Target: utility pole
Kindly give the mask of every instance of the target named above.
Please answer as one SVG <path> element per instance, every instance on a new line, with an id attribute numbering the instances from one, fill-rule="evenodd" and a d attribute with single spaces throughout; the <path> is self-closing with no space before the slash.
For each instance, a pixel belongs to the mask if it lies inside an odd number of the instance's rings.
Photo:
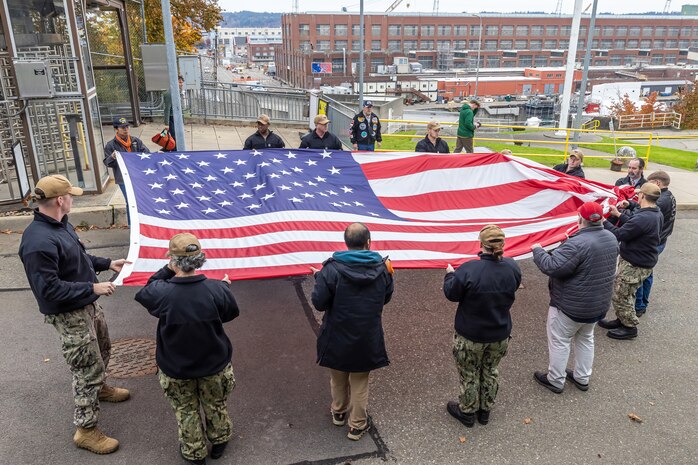
<path id="1" fill-rule="evenodd" d="M 186 151 L 186 144 L 178 79 L 178 71 L 176 51 L 173 34 L 171 9 L 169 0 L 161 0 L 161 5 L 165 40 L 166 44 L 169 81 L 169 89 L 171 97 L 173 116 L 175 127 L 175 131 L 179 140 L 177 140 L 177 150 L 182 151 Z"/>
<path id="2" fill-rule="evenodd" d="M 359 68 L 359 111 L 361 111 L 363 104 L 364 94 L 363 90 L 364 86 L 364 51 L 365 47 L 364 18 L 364 0 L 360 0 L 360 45 Z"/>
<path id="3" fill-rule="evenodd" d="M 584 107 L 585 95 L 588 76 L 588 69 L 590 64 L 592 45 L 593 41 L 598 0 L 593 0 L 593 4 L 588 31 L 585 56 L 584 59 L 583 71 L 576 116 L 573 122 L 573 128 L 578 130 L 581 126 L 581 120 Z M 580 133 L 576 131 L 574 133 L 573 140 L 577 141 Z"/>
<path id="4" fill-rule="evenodd" d="M 583 3 L 583 0 L 575 0 L 573 17 L 570 36 L 564 85 L 563 90 L 560 119 L 559 124 L 559 128 L 567 128 L 572 90 L 576 59 L 577 48 Z M 566 131 L 559 130 L 556 134 L 558 136 L 566 136 Z"/>

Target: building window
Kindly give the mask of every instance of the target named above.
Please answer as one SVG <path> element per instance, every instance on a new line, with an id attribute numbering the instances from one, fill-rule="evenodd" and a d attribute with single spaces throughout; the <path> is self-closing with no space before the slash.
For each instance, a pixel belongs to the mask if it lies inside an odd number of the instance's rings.
<path id="1" fill-rule="evenodd" d="M 485 29 L 485 35 L 490 36 L 498 36 L 499 32 L 499 27 L 496 25 L 487 25 Z"/>
<path id="2" fill-rule="evenodd" d="M 381 40 L 372 40 L 371 43 L 371 50 L 376 51 L 380 51 L 381 49 Z"/>
<path id="3" fill-rule="evenodd" d="M 480 34 L 480 25 L 478 24 L 479 25 L 474 25 L 470 26 L 470 35 L 473 36 L 479 36 Z"/>
<path id="4" fill-rule="evenodd" d="M 451 29 L 452 29 L 450 25 L 439 25 L 441 26 L 437 26 L 437 34 L 440 36 L 447 36 L 451 35 Z"/>
<path id="5" fill-rule="evenodd" d="M 594 66 L 607 66 L 608 62 L 608 60 L 604 59 L 598 59 L 594 61 Z"/>
<path id="6" fill-rule="evenodd" d="M 501 36 L 513 36 L 514 31 L 514 27 L 510 25 L 504 25 L 502 26 L 501 27 Z"/>
<path id="7" fill-rule="evenodd" d="M 488 56 L 486 59 L 486 67 L 491 68 L 496 68 L 500 67 L 500 58 L 497 56 Z"/>
<path id="8" fill-rule="evenodd" d="M 634 39 L 631 39 L 627 41 L 627 48 L 632 49 L 637 49 L 639 45 L 639 41 Z"/>
<path id="9" fill-rule="evenodd" d="M 557 36 L 558 34 L 558 26 L 553 26 L 549 25 L 545 27 L 546 35 L 547 36 Z"/>
<path id="10" fill-rule="evenodd" d="M 580 31 L 579 33 L 580 37 L 585 36 L 586 36 L 587 32 L 587 27 L 585 26 L 580 26 Z"/>
<path id="11" fill-rule="evenodd" d="M 651 48 L 651 40 L 641 40 L 640 43 L 640 48 L 644 49 L 648 49 Z"/>
<path id="12" fill-rule="evenodd" d="M 698 27 L 694 27 L 693 30 L 693 34 L 694 36 L 698 36 Z"/>
<path id="13" fill-rule="evenodd" d="M 626 41 L 623 39 L 618 39 L 614 41 L 614 48 L 616 49 L 620 49 L 620 50 L 624 49 L 626 45 Z M 663 45 L 663 40 L 662 42 L 662 47 Z"/>
<path id="14" fill-rule="evenodd" d="M 434 41 L 432 40 L 422 40 L 420 44 L 420 50 L 434 50 Z"/>
<path id="15" fill-rule="evenodd" d="M 549 63 L 549 66 L 552 67 L 558 67 L 562 66 L 563 61 L 559 59 L 551 59 Z"/>
<path id="16" fill-rule="evenodd" d="M 404 40 L 403 43 L 403 50 L 406 51 L 412 51 L 417 49 L 417 41 L 415 40 Z"/>
<path id="17" fill-rule="evenodd" d="M 556 49 L 557 47 L 557 41 L 555 40 L 545 40 L 544 43 L 544 48 L 547 49 Z"/>
<path id="18" fill-rule="evenodd" d="M 382 26 L 374 24 L 374 25 L 371 26 L 371 35 L 374 37 L 380 37 L 381 35 Z"/>
<path id="19" fill-rule="evenodd" d="M 516 66 L 516 61 L 514 60 L 510 60 L 512 61 L 505 60 L 504 62 L 503 60 L 502 67 L 505 68 L 515 68 Z"/>
<path id="20" fill-rule="evenodd" d="M 560 29 L 560 35 L 564 37 L 569 37 L 571 32 L 571 26 L 561 26 Z"/>
<path id="21" fill-rule="evenodd" d="M 438 40 L 437 43 L 437 49 L 440 50 L 450 50 L 451 46 L 451 41 L 449 40 Z"/>
<path id="22" fill-rule="evenodd" d="M 301 36 L 305 36 L 309 35 L 309 31 L 310 29 L 309 24 L 300 24 L 299 27 L 299 33 Z"/>
<path id="23" fill-rule="evenodd" d="M 514 49 L 517 50 L 524 50 L 528 48 L 528 41 L 526 40 L 516 40 L 514 44 Z"/>
<path id="24" fill-rule="evenodd" d="M 347 25 L 340 25 L 338 24 L 334 26 L 334 35 L 340 37 L 346 37 L 347 35 L 348 29 Z"/>
<path id="25" fill-rule="evenodd" d="M 605 40 L 601 40 L 601 48 L 604 49 L 608 49 L 612 48 L 613 41 L 609 39 L 603 39 Z"/>
<path id="26" fill-rule="evenodd" d="M 676 37 L 679 35 L 679 31 L 680 31 L 679 27 L 668 27 L 667 31 L 667 35 L 670 37 Z"/>
<path id="27" fill-rule="evenodd" d="M 665 64 L 669 65 L 671 64 L 675 64 L 676 62 L 676 57 L 673 55 L 667 55 L 665 59 Z"/>
<path id="28" fill-rule="evenodd" d="M 559 43 L 559 48 L 565 50 L 563 49 L 567 49 L 569 46 L 569 40 L 560 40 Z"/>
<path id="29" fill-rule="evenodd" d="M 503 50 L 512 50 L 513 46 L 513 41 L 511 40 L 501 40 L 500 43 L 500 49 Z"/>
<path id="30" fill-rule="evenodd" d="M 468 33 L 468 26 L 464 25 L 458 25 L 454 26 L 454 35 L 459 36 L 466 36 Z"/>
<path id="31" fill-rule="evenodd" d="M 328 24 L 320 24 L 316 25 L 316 34 L 319 36 L 329 36 L 330 34 L 330 25 Z"/>
<path id="32" fill-rule="evenodd" d="M 540 40 L 531 40 L 530 43 L 530 49 L 533 50 L 542 50 L 542 41 Z"/>
<path id="33" fill-rule="evenodd" d="M 477 39 L 472 39 L 474 40 L 470 40 L 470 44 L 469 49 L 471 50 L 475 50 L 480 49 L 481 45 Z"/>
<path id="34" fill-rule="evenodd" d="M 403 30 L 403 35 L 406 36 L 417 36 L 418 32 L 418 26 L 416 25 L 404 25 Z"/>
<path id="35" fill-rule="evenodd" d="M 342 51 L 340 50 L 345 49 L 348 47 L 348 42 L 345 40 L 335 40 L 334 43 L 335 44 L 334 49 L 338 51 Z"/>
<path id="36" fill-rule="evenodd" d="M 332 69 L 333 73 L 344 73 L 344 59 L 342 58 L 333 58 L 332 61 Z"/>
<path id="37" fill-rule="evenodd" d="M 652 37 L 653 35 L 653 28 L 651 27 L 643 27 L 642 30 L 642 37 Z"/>
<path id="38" fill-rule="evenodd" d="M 635 56 L 631 55 L 626 55 L 624 56 L 623 57 L 623 63 L 624 65 L 628 65 L 633 64 L 635 60 Z"/>
<path id="39" fill-rule="evenodd" d="M 516 36 L 521 37 L 525 37 L 529 35 L 529 27 L 524 25 L 518 25 L 520 26 L 516 26 Z"/>
<path id="40" fill-rule="evenodd" d="M 530 27 L 530 33 L 532 37 L 539 37 L 544 35 L 544 26 L 540 25 L 535 25 Z"/>
<path id="41" fill-rule="evenodd" d="M 352 51 L 360 51 L 361 49 L 361 41 L 359 40 L 353 40 L 352 43 Z"/>
<path id="42" fill-rule="evenodd" d="M 316 50 L 325 51 L 331 50 L 330 49 L 330 41 L 328 40 L 318 40 L 316 44 Z"/>
<path id="43" fill-rule="evenodd" d="M 604 26 L 602 32 L 603 36 L 606 37 L 611 37 L 613 36 L 615 31 L 615 27 L 611 26 Z"/>
<path id="44" fill-rule="evenodd" d="M 547 66 L 548 58 L 545 56 L 536 56 L 535 58 L 535 62 L 534 62 L 536 67 L 543 67 Z"/>
<path id="45" fill-rule="evenodd" d="M 455 40 L 454 43 L 454 49 L 459 50 L 463 50 L 467 49 L 467 40 Z"/>
<path id="46" fill-rule="evenodd" d="M 397 36 L 401 36 L 401 25 L 390 25 L 388 28 L 388 35 L 393 37 Z"/>
<path id="47" fill-rule="evenodd" d="M 385 59 L 383 58 L 371 58 L 370 67 L 370 72 L 377 72 L 377 67 L 380 66 L 384 66 L 385 64 Z"/>
<path id="48" fill-rule="evenodd" d="M 651 64 L 655 65 L 659 65 L 663 64 L 664 56 L 662 55 L 655 55 L 651 57 Z"/>
<path id="49" fill-rule="evenodd" d="M 623 37 L 627 36 L 628 30 L 629 29 L 625 26 L 618 26 L 616 29 L 616 36 Z"/>
<path id="50" fill-rule="evenodd" d="M 690 36 L 691 34 L 691 27 L 682 27 L 680 31 L 680 35 L 683 36 Z"/>
<path id="51" fill-rule="evenodd" d="M 401 49 L 402 44 L 400 40 L 389 40 L 388 43 L 388 50 L 391 51 L 400 51 Z"/>
<path id="52" fill-rule="evenodd" d="M 424 69 L 429 69 L 434 68 L 434 64 L 433 57 L 421 57 L 417 59 L 420 64 L 421 64 Z"/>
<path id="53" fill-rule="evenodd" d="M 669 49 L 674 49 L 678 48 L 678 44 L 677 40 L 673 40 L 669 39 L 671 40 L 666 40 L 666 48 Z"/>
<path id="54" fill-rule="evenodd" d="M 434 36 L 434 26 L 428 25 L 424 25 L 422 26 L 421 27 L 421 36 L 430 37 Z"/>
<path id="55" fill-rule="evenodd" d="M 634 26 L 629 28 L 629 36 L 632 37 L 639 37 L 641 28 L 637 26 Z"/>
<path id="56" fill-rule="evenodd" d="M 662 26 L 656 26 L 655 29 L 654 33 L 655 37 L 659 37 L 664 38 L 666 35 L 666 27 Z"/>
<path id="57" fill-rule="evenodd" d="M 352 35 L 359 38 L 361 29 L 360 30 L 360 25 L 356 24 L 355 24 L 353 25 L 352 26 Z M 365 28 L 364 26 L 364 30 L 365 32 Z"/>
<path id="58" fill-rule="evenodd" d="M 304 40 L 302 41 L 300 41 L 299 46 L 301 51 L 303 52 L 307 52 L 311 51 L 311 48 L 310 41 Z"/>
<path id="59" fill-rule="evenodd" d="M 617 56 L 611 56 L 609 60 L 609 64 L 613 66 L 619 66 L 622 64 L 622 60 L 621 56 L 615 55 Z"/>
<path id="60" fill-rule="evenodd" d="M 497 50 L 498 41 L 496 40 L 485 40 L 484 45 L 484 50 L 488 50 L 492 51 Z"/>
<path id="61" fill-rule="evenodd" d="M 520 55 L 519 58 L 519 66 L 522 67 L 528 67 L 532 66 L 533 60 L 533 56 L 531 55 Z"/>
<path id="62" fill-rule="evenodd" d="M 690 41 L 688 40 L 679 40 L 678 45 L 679 49 L 688 49 L 690 45 Z"/>

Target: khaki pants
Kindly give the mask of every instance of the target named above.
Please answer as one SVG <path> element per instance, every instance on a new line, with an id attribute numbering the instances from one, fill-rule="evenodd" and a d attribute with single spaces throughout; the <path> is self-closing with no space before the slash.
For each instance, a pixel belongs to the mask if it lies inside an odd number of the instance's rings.
<path id="1" fill-rule="evenodd" d="M 474 151 L 473 142 L 473 138 L 469 138 L 457 136 L 457 140 L 455 150 L 454 148 L 454 153 L 460 153 L 464 148 L 466 153 L 473 153 Z"/>
<path id="2" fill-rule="evenodd" d="M 349 411 L 349 418 L 348 423 L 350 428 L 362 429 L 366 427 L 367 423 L 368 385 L 370 372 L 347 372 L 330 369 L 330 383 L 332 400 L 331 409 L 333 413 L 344 413 Z"/>

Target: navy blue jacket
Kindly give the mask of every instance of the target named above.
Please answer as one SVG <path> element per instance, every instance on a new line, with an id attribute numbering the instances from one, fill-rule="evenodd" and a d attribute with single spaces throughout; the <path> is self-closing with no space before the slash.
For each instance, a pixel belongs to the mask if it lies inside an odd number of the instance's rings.
<path id="1" fill-rule="evenodd" d="M 657 201 L 657 206 L 661 212 L 663 217 L 663 224 L 660 233 L 660 244 L 666 244 L 668 237 L 672 234 L 676 215 L 676 200 L 672 193 L 666 188 L 662 188 L 660 196 Z M 639 208 L 639 204 L 630 200 L 628 208 L 623 211 L 622 216 L 627 218 L 632 215 L 635 210 Z"/>
<path id="2" fill-rule="evenodd" d="M 620 256 L 634 266 L 642 268 L 653 268 L 658 260 L 658 253 L 657 249 L 660 243 L 660 233 L 663 223 L 663 218 L 659 208 L 655 207 L 639 208 L 630 216 L 622 215 L 619 220 L 620 226 L 615 226 L 608 220 L 604 222 L 604 227 L 613 233 L 620 242 Z"/>
<path id="3" fill-rule="evenodd" d="M 375 252 L 350 250 L 336 253 L 323 264 L 323 268 L 315 276 L 316 280 L 312 295 L 312 303 L 318 311 L 325 312 L 317 344 L 317 361 L 321 366 L 347 372 L 364 372 L 387 366 L 389 362 L 385 346 L 382 324 L 382 313 L 384 305 L 390 301 L 393 291 L 393 279 L 380 255 Z"/>
<path id="4" fill-rule="evenodd" d="M 619 247 L 618 242 L 614 235 L 607 231 L 600 224 L 582 229 L 550 253 L 541 248 L 534 248 L 533 253 L 534 262 L 543 273 L 549 276 L 550 306 L 555 307 L 574 321 L 588 323 L 599 321 L 605 316 L 610 306 L 611 301 Z"/>
<path id="5" fill-rule="evenodd" d="M 354 116 L 350 130 L 350 140 L 352 144 L 371 145 L 375 144 L 375 142 L 382 142 L 381 129 L 381 124 L 378 116 L 372 112 L 369 118 L 370 122 L 366 117 L 363 111 Z"/>
<path id="6" fill-rule="evenodd" d="M 426 137 L 418 142 L 415 148 L 415 152 L 438 153 L 449 153 L 449 148 L 447 142 L 439 137 L 438 136 L 434 145 L 427 135 Z"/>
<path id="7" fill-rule="evenodd" d="M 277 135 L 270 131 L 266 138 L 265 138 L 257 131 L 246 139 L 243 149 L 248 150 L 270 148 L 284 148 L 285 144 L 283 140 Z"/>
<path id="8" fill-rule="evenodd" d="M 24 267 L 30 286 L 39 306 L 39 310 L 44 314 L 57 314 L 76 310 L 96 301 L 99 296 L 93 292 L 93 284 L 98 282 L 96 272 L 108 270 L 111 263 L 111 259 L 95 257 L 88 254 L 73 227 L 68 221 L 68 215 L 64 216 L 60 222 L 41 213 L 36 209 L 34 215 L 34 220 L 24 231 L 19 249 L 19 255 Z"/>
<path id="9" fill-rule="evenodd" d="M 496 259 L 492 254 L 480 254 L 480 259 L 463 263 L 455 272 L 447 273 L 444 279 L 444 293 L 447 299 L 458 303 L 454 326 L 457 333 L 469 340 L 481 343 L 489 343 L 501 341 L 508 338 L 511 334 L 512 324 L 510 310 L 515 300 L 515 293 L 521 282 L 521 272 L 515 261 L 510 258 Z"/>
<path id="10" fill-rule="evenodd" d="M 315 130 L 313 130 L 302 138 L 299 148 L 321 149 L 332 150 L 342 150 L 342 143 L 337 136 L 327 131 L 321 139 Z"/>
<path id="11" fill-rule="evenodd" d="M 218 280 L 207 279 L 203 274 L 189 277 L 176 277 L 174 272 L 165 266 L 151 277 L 145 287 L 136 294 L 135 299 L 145 307 L 151 315 L 159 318 L 157 333 L 156 360 L 158 367 L 168 376 L 178 379 L 194 379 L 213 375 L 221 371 L 231 361 L 233 349 L 230 341 L 223 327 L 223 323 L 231 321 L 239 315 L 239 309 L 228 284 Z"/>

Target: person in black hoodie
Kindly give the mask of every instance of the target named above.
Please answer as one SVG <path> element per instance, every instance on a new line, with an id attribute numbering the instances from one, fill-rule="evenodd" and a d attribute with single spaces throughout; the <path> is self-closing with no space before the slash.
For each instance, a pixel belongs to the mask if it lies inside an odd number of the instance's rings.
<path id="1" fill-rule="evenodd" d="M 506 354 L 512 327 L 510 311 L 515 299 L 515 293 L 521 282 L 521 271 L 513 259 L 503 257 L 505 235 L 497 225 L 487 225 L 479 232 L 481 248 L 479 259 L 466 262 L 455 271 L 449 263 L 444 280 L 443 290 L 447 299 L 458 303 L 455 319 L 455 330 L 453 352 L 460 377 L 460 400 L 447 402 L 447 412 L 467 427 L 474 426 L 476 414 L 479 424 L 488 424 L 490 412 L 494 405 L 498 387 L 498 364 Z"/>
<path id="2" fill-rule="evenodd" d="M 583 170 L 581 165 L 583 161 L 583 154 L 580 149 L 575 149 L 571 151 L 566 163 L 556 165 L 552 168 L 559 172 L 569 174 L 567 175 L 585 178 L 585 174 Z"/>
<path id="3" fill-rule="evenodd" d="M 348 420 L 349 426 L 348 439 L 358 440 L 371 428 L 370 420 L 367 414 L 369 372 L 388 365 L 382 322 L 383 306 L 390 301 L 393 291 L 392 269 L 389 261 L 370 249 L 370 233 L 367 227 L 360 223 L 353 223 L 347 227 L 344 233 L 345 244 L 349 250 L 334 253 L 332 257 L 324 262 L 322 270 L 310 267 L 316 279 L 311 301 L 318 311 L 324 312 L 323 321 L 317 343 L 317 364 L 330 369 L 332 402 L 330 407 L 333 425 L 344 426 Z"/>
<path id="4" fill-rule="evenodd" d="M 233 347 L 222 325 L 239 316 L 239 309 L 230 288 L 230 282 L 226 274 L 222 281 L 208 279 L 196 272 L 206 260 L 198 239 L 191 233 L 179 233 L 170 239 L 168 255 L 171 261 L 151 277 L 145 287 L 134 296 L 152 315 L 158 318 L 156 358 L 160 383 L 166 397 L 173 407 L 178 423 L 181 455 L 188 463 L 198 465 L 205 464 L 207 455 L 206 438 L 213 444 L 210 456 L 215 459 L 221 457 L 232 435 L 232 426 L 226 402 L 235 385 L 234 373 L 231 363 Z M 206 424 L 205 434 L 201 424 Z M 203 419 L 200 412 L 200 405 L 203 411 Z"/>
<path id="5" fill-rule="evenodd" d="M 121 403 L 131 396 L 128 390 L 107 385 L 105 381 L 111 346 L 107 325 L 102 308 L 97 301 L 99 297 L 112 295 L 116 287 L 111 281 L 99 282 L 97 272 L 109 270 L 119 272 L 128 261 L 97 257 L 88 254 L 68 219 L 74 196 L 82 195 L 83 189 L 71 185 L 68 179 L 60 175 L 50 175 L 39 180 L 34 189 L 34 199 L 38 204 L 33 221 L 24 231 L 19 249 L 19 255 L 24 266 L 27 278 L 45 322 L 54 326 L 61 340 L 62 352 L 73 376 L 74 420 L 77 429 L 73 439 L 76 446 L 100 454 L 107 454 L 118 450 L 119 441 L 103 434 L 97 426 L 101 401 Z"/>
<path id="6" fill-rule="evenodd" d="M 442 128 L 440 124 L 435 121 L 430 121 L 427 126 L 427 134 L 424 139 L 420 140 L 415 147 L 415 152 L 440 153 L 449 153 L 448 143 L 439 137 L 440 132 Z"/>
<path id="7" fill-rule="evenodd" d="M 604 222 L 604 227 L 612 232 L 620 242 L 620 258 L 615 283 L 615 289 L 612 302 L 617 318 L 613 320 L 604 319 L 597 324 L 608 331 L 607 336 L 616 339 L 631 339 L 637 337 L 639 320 L 634 309 L 636 292 L 643 282 L 651 273 L 658 260 L 658 249 L 663 222 L 662 214 L 656 204 L 661 194 L 660 188 L 655 183 L 644 183 L 640 189 L 638 196 L 640 208 L 635 210 L 632 216 L 621 215 L 616 207 L 611 207 L 611 216 L 619 218 L 620 226 L 615 226 L 608 220 Z"/>

